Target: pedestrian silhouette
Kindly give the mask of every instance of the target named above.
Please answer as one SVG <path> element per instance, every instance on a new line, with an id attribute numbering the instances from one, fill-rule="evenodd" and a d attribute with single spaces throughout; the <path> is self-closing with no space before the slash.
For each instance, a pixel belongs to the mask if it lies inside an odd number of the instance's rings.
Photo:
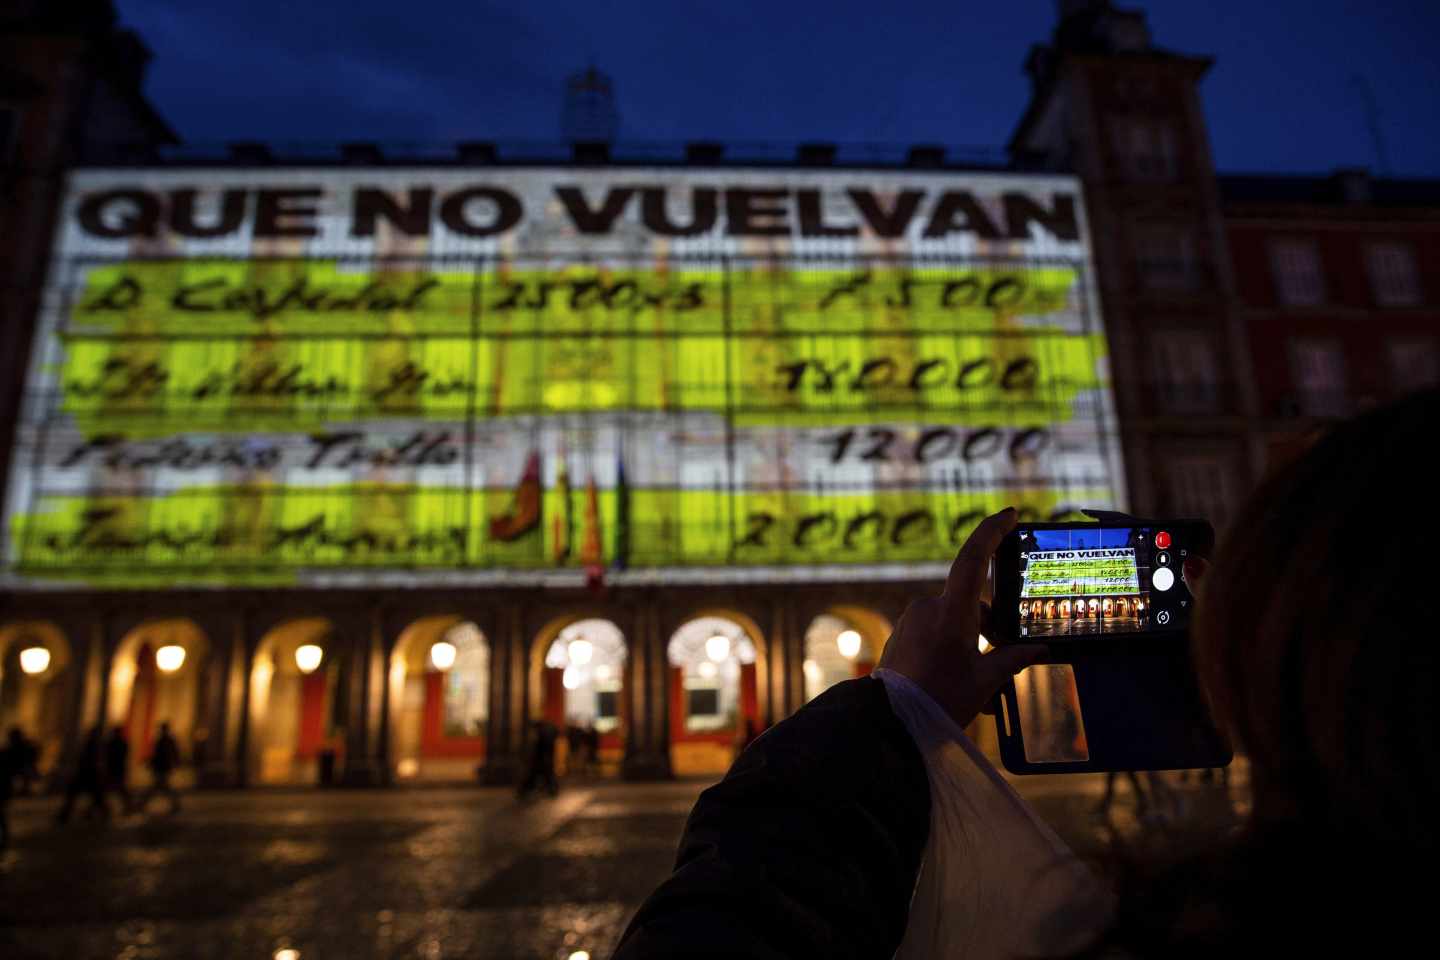
<path id="1" fill-rule="evenodd" d="M 0 751 L 0 849 L 4 849 L 9 843 L 9 832 L 8 811 L 15 780 L 19 775 L 21 765 L 24 760 L 24 746 L 23 737 L 18 728 L 12 728 L 7 743 Z"/>
<path id="2" fill-rule="evenodd" d="M 598 757 L 600 741 L 600 735 L 598 730 L 592 722 L 585 727 L 584 736 L 586 759 L 585 769 L 588 776 L 593 777 L 598 773 Z"/>
<path id="3" fill-rule="evenodd" d="M 148 763 L 152 776 L 152 784 L 139 801 L 139 809 L 142 813 L 147 809 L 152 798 L 161 792 L 169 798 L 171 815 L 178 813 L 180 808 L 179 794 L 170 782 L 171 775 L 179 763 L 179 752 L 178 743 L 171 733 L 168 723 L 162 722 Z"/>
<path id="4" fill-rule="evenodd" d="M 555 772 L 555 748 L 559 733 L 555 725 L 546 720 L 542 719 L 534 722 L 532 726 L 534 738 L 528 770 L 518 790 L 519 797 L 523 799 L 536 789 L 542 785 L 553 796 L 558 793 L 558 784 Z"/>
<path id="5" fill-rule="evenodd" d="M 584 772 L 585 764 L 586 735 L 584 730 L 576 719 L 572 718 L 566 728 L 567 756 L 567 775 L 578 776 Z"/>
<path id="6" fill-rule="evenodd" d="M 36 742 L 26 737 L 21 729 L 17 725 L 9 731 L 9 749 L 16 751 L 12 760 L 14 767 L 14 777 L 20 781 L 16 791 L 19 795 L 30 795 L 39 776 L 38 766 L 39 750 Z"/>
<path id="7" fill-rule="evenodd" d="M 67 784 L 65 799 L 57 818 L 60 823 L 67 823 L 73 811 L 75 801 L 82 793 L 91 797 L 91 804 L 87 810 L 87 818 L 97 816 L 108 820 L 109 810 L 103 788 L 102 753 L 103 749 L 101 728 L 97 725 L 90 730 L 81 746 L 75 767 Z"/>
<path id="8" fill-rule="evenodd" d="M 1113 803 L 1115 782 L 1119 773 L 1115 771 L 1107 772 L 1104 794 L 1095 811 L 1096 816 L 1108 817 Z M 1136 815 L 1141 816 L 1145 814 L 1149 805 L 1147 795 L 1134 771 L 1123 771 L 1124 775 L 1128 778 L 1135 797 Z"/>
<path id="9" fill-rule="evenodd" d="M 131 812 L 134 806 L 134 800 L 128 788 L 128 779 L 129 745 L 120 726 L 116 725 L 112 730 L 104 745 L 104 788 L 117 794 L 121 802 L 121 813 Z"/>

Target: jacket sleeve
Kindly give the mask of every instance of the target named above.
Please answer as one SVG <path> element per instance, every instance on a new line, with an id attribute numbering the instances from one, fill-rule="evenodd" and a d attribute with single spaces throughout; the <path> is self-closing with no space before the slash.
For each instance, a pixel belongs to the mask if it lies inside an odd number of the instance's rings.
<path id="1" fill-rule="evenodd" d="M 643 903 L 616 947 L 615 960 L 648 960 L 661 957 L 890 958 L 900 943 L 929 828 L 929 787 L 924 763 L 909 734 L 892 711 L 883 683 L 868 677 L 840 683 L 761 736 L 740 757 L 723 780 L 700 795 L 682 835 L 674 873 Z"/>

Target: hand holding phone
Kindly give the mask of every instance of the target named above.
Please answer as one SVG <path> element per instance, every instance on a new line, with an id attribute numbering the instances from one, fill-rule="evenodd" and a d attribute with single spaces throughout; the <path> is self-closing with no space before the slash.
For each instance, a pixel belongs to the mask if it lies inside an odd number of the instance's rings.
<path id="1" fill-rule="evenodd" d="M 942 595 L 914 600 L 905 610 L 886 645 L 879 666 L 908 676 L 930 695 L 962 728 L 984 709 L 1014 674 L 1037 660 L 1046 651 L 1043 646 L 1018 645 L 981 654 L 978 643 L 982 613 L 981 598 L 991 558 L 1017 519 L 1012 507 L 984 519 L 971 534 L 953 562 Z"/>

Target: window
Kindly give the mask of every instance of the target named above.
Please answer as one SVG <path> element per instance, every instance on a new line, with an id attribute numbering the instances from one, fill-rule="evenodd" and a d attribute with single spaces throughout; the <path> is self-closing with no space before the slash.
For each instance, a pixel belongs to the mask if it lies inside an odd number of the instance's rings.
<path id="1" fill-rule="evenodd" d="M 619 690 L 598 690 L 596 696 L 595 727 L 603 732 L 614 728 L 618 723 L 618 704 Z"/>
<path id="2" fill-rule="evenodd" d="M 1170 480 L 1172 505 L 1177 514 L 1185 518 L 1208 519 L 1217 530 L 1223 527 L 1228 517 L 1232 501 L 1231 472 L 1227 461 L 1219 457 L 1196 454 L 1166 457 Z"/>
<path id="3" fill-rule="evenodd" d="M 1387 350 L 1391 379 L 1397 394 L 1403 394 L 1433 386 L 1440 385 L 1440 353 L 1434 340 L 1423 339 L 1391 340 L 1387 345 Z"/>
<path id="4" fill-rule="evenodd" d="M 1113 129 L 1116 153 L 1127 176 L 1143 180 L 1169 180 L 1175 177 L 1178 169 L 1176 145 L 1173 127 L 1166 123 L 1127 119 L 1117 122 Z"/>
<path id="5" fill-rule="evenodd" d="M 692 718 L 713 717 L 720 715 L 720 692 L 717 686 L 709 687 L 688 687 L 687 692 L 687 716 Z"/>
<path id="6" fill-rule="evenodd" d="M 1299 240 L 1283 240 L 1274 242 L 1272 249 L 1272 265 L 1277 288 L 1277 296 L 1282 304 L 1288 306 L 1316 305 L 1322 303 L 1325 295 L 1323 278 L 1318 250 L 1313 241 Z"/>
<path id="7" fill-rule="evenodd" d="M 1331 340 L 1303 339 L 1291 343 L 1291 371 L 1300 412 L 1311 416 L 1343 416 L 1347 408 L 1344 356 L 1339 343 Z"/>
<path id="8" fill-rule="evenodd" d="M 1152 290 L 1192 290 L 1198 278 L 1193 235 L 1189 229 L 1180 226 L 1156 224 L 1142 224 L 1137 229 L 1137 261 L 1140 280 L 1144 288 Z"/>
<path id="9" fill-rule="evenodd" d="M 1200 413 L 1215 412 L 1220 404 L 1215 352 L 1210 337 L 1204 331 L 1186 330 L 1156 331 L 1151 342 L 1156 399 L 1170 413 Z"/>
<path id="10" fill-rule="evenodd" d="M 1366 266 L 1375 303 L 1381 306 L 1406 306 L 1419 304 L 1421 299 L 1418 276 L 1412 250 L 1408 245 L 1396 242 L 1368 243 L 1365 250 Z"/>

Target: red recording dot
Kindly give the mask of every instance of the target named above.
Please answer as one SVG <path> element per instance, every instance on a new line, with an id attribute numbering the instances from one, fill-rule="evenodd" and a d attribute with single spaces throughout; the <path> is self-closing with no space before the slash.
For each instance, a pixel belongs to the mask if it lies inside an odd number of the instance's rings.
<path id="1" fill-rule="evenodd" d="M 1154 542 L 1156 547 L 1163 550 L 1169 548 L 1172 542 L 1171 535 L 1166 531 L 1162 530 L 1156 534 Z"/>

